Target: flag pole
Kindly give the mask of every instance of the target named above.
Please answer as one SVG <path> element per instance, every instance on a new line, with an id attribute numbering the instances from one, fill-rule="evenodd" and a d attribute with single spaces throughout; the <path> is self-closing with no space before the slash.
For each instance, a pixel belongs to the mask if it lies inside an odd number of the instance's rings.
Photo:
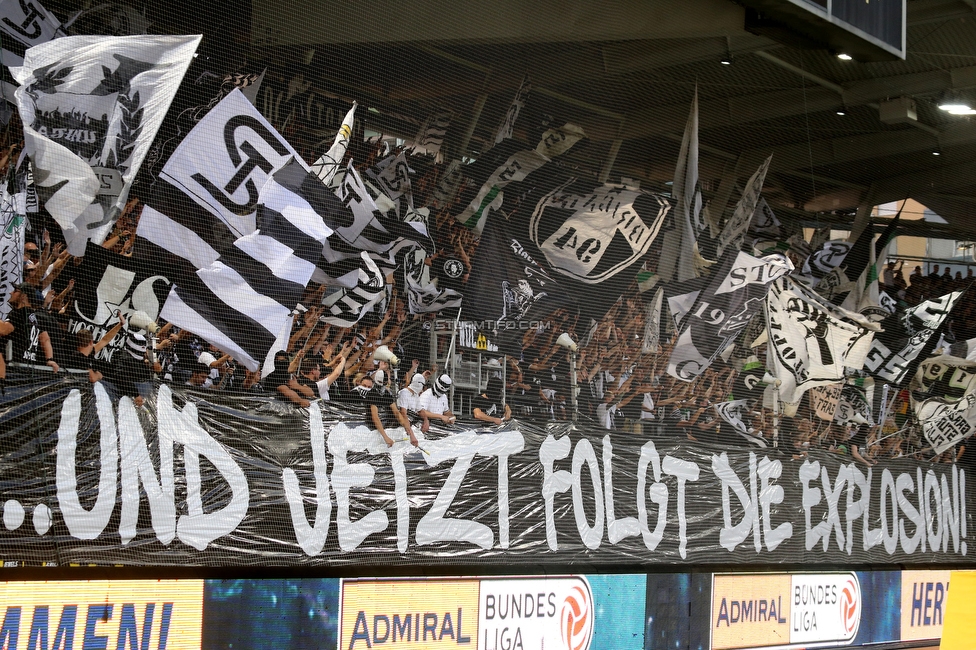
<path id="1" fill-rule="evenodd" d="M 772 424 L 773 429 L 772 433 L 773 439 L 773 447 L 778 449 L 779 429 L 779 388 L 782 383 L 780 379 L 776 379 L 773 386 L 773 401 Z"/>

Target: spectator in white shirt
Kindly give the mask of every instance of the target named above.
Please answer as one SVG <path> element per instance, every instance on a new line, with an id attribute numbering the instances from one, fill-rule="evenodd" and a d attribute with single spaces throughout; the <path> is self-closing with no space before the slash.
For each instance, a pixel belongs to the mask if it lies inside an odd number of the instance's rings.
<path id="1" fill-rule="evenodd" d="M 422 431 L 426 433 L 429 429 L 430 419 L 436 419 L 446 424 L 452 424 L 457 420 L 450 410 L 448 395 L 452 382 L 451 378 L 445 373 L 433 380 L 430 388 L 423 392 L 420 397 L 418 414 L 423 418 Z"/>
<path id="2" fill-rule="evenodd" d="M 321 399 L 325 401 L 330 401 L 329 389 L 335 382 L 345 369 L 346 357 L 339 355 L 336 359 L 334 368 L 330 374 L 323 378 L 321 375 L 321 364 L 319 360 L 307 357 L 302 360 L 300 368 L 300 376 L 299 383 L 311 389 L 314 385 L 314 390 Z"/>
<path id="3" fill-rule="evenodd" d="M 398 392 L 397 401 L 398 406 L 408 415 L 419 413 L 420 407 L 420 400 L 426 384 L 426 379 L 423 374 L 415 373 L 412 377 L 409 385 Z"/>

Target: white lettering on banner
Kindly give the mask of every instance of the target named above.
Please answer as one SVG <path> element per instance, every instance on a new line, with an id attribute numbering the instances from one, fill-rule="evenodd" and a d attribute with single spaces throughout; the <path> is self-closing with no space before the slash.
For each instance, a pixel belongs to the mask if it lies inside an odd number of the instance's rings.
<path id="1" fill-rule="evenodd" d="M 164 385 L 159 389 L 158 404 L 160 454 L 161 460 L 160 483 L 155 483 L 155 472 L 149 460 L 144 434 L 129 398 L 120 399 L 119 427 L 126 427 L 121 436 L 124 459 L 122 475 L 122 513 L 119 532 L 124 544 L 134 537 L 139 504 L 138 481 L 143 483 L 149 502 L 153 529 L 160 541 L 167 544 L 173 540 L 174 498 L 172 441 L 184 446 L 188 514 L 180 516 L 175 528 L 176 534 L 182 542 L 202 551 L 214 540 L 235 530 L 246 514 L 249 503 L 249 491 L 245 475 L 224 447 L 217 442 L 199 425 L 195 405 L 187 404 L 181 413 L 173 407 L 171 389 Z M 64 402 L 58 436 L 56 478 L 58 503 L 70 534 L 79 539 L 95 539 L 105 530 L 115 506 L 119 460 L 118 437 L 110 398 L 100 382 L 94 388 L 100 431 L 100 472 L 96 502 L 90 511 L 81 506 L 77 490 L 76 454 L 81 408 L 81 392 L 73 389 Z M 199 461 L 201 454 L 209 461 L 231 488 L 231 498 L 225 506 L 209 513 L 204 513 L 200 494 L 201 484 Z"/>
<path id="2" fill-rule="evenodd" d="M 742 482 L 731 468 L 726 453 L 712 456 L 712 470 L 722 482 L 722 498 L 724 521 L 724 526 L 720 533 L 720 544 L 731 552 L 752 533 L 756 552 L 761 552 L 762 548 L 761 530 L 765 537 L 767 550 L 772 551 L 784 541 L 792 536 L 792 523 L 782 523 L 773 530 L 771 522 L 771 505 L 782 502 L 784 494 L 783 487 L 776 485 L 770 485 L 770 480 L 780 477 L 782 470 L 782 463 L 778 460 L 770 461 L 768 457 L 764 457 L 757 467 L 756 455 L 750 452 L 749 472 L 750 488 L 748 492 Z M 735 493 L 743 510 L 743 518 L 737 525 L 732 525 L 732 511 L 729 494 L 730 490 Z M 761 480 L 762 490 L 757 496 L 757 480 Z"/>
<path id="3" fill-rule="evenodd" d="M 554 551 L 558 550 L 554 511 L 554 496 L 572 489 L 574 512 L 581 539 L 588 548 L 597 549 L 601 543 L 604 512 L 603 496 L 599 481 L 599 469 L 589 440 L 581 439 L 573 456 L 573 473 L 566 470 L 554 470 L 554 462 L 568 457 L 572 445 L 567 435 L 557 440 L 550 434 L 540 447 L 539 456 L 544 469 L 543 496 L 545 503 L 545 523 L 548 547 Z M 661 481 L 661 471 L 677 478 L 677 506 L 679 530 L 679 552 L 682 558 L 686 558 L 687 532 L 687 520 L 685 512 L 685 493 L 687 481 L 698 481 L 700 470 L 696 463 L 666 456 L 662 464 L 653 443 L 649 441 L 642 448 L 638 472 L 637 506 L 639 514 L 638 525 L 646 547 L 653 551 L 662 539 L 667 516 L 668 488 Z M 596 524 L 592 527 L 588 526 L 583 508 L 581 480 L 581 469 L 584 462 L 588 463 L 595 495 Z M 655 482 L 649 491 L 652 501 L 658 505 L 658 522 L 653 534 L 647 527 L 647 516 L 644 494 L 648 461 L 653 464 Z M 615 529 L 614 536 L 631 532 L 631 523 L 625 519 L 620 529 Z M 604 439 L 604 458 L 613 457 L 608 435 Z M 612 499 L 612 491 L 608 487 L 606 499 Z"/>
<path id="4" fill-rule="evenodd" d="M 423 545 L 439 541 L 468 541 L 487 549 L 493 547 L 493 533 L 487 526 L 471 520 L 444 518 L 475 455 L 498 457 L 499 473 L 498 484 L 500 536 L 503 548 L 508 548 L 508 457 L 524 450 L 524 439 L 521 433 L 514 431 L 504 431 L 488 436 L 479 435 L 470 430 L 438 441 L 430 441 L 424 445 L 427 452 L 425 456 L 429 466 L 435 466 L 447 459 L 458 458 L 456 462 L 429 511 L 418 523 L 416 535 L 417 544 Z"/>
<path id="5" fill-rule="evenodd" d="M 421 439 L 422 451 L 411 446 L 402 428 L 388 430 L 398 442 L 388 449 L 378 434 L 363 424 L 327 421 L 318 402 L 308 408 L 312 468 L 303 472 L 285 466 L 281 471 L 282 489 L 300 549 L 311 558 L 324 552 L 332 521 L 334 492 L 337 541 L 342 552 L 359 551 L 370 535 L 388 530 L 390 514 L 381 506 L 352 521 L 355 490 L 373 485 L 376 464 L 360 461 L 358 452 L 389 459 L 397 521 L 396 546 L 399 553 L 440 542 L 465 543 L 482 550 L 510 547 L 509 460 L 525 450 L 526 440 L 518 429 L 504 429 L 486 436 L 469 429 L 437 440 Z M 83 506 L 78 484 L 93 483 L 95 478 L 79 480 L 77 467 L 95 467 L 90 459 L 77 459 L 82 411 L 82 391 L 71 390 L 61 406 L 55 477 L 58 503 L 69 535 L 91 541 L 104 535 L 119 501 L 119 535 L 124 546 L 137 537 L 142 494 L 148 502 L 152 532 L 164 546 L 176 539 L 202 552 L 217 538 L 235 532 L 248 512 L 250 489 L 237 453 L 223 446 L 202 427 L 194 403 L 176 409 L 172 389 L 164 384 L 158 394 L 158 468 L 131 398 L 119 399 L 117 420 L 107 390 L 99 383 L 93 387 L 98 436 L 97 488 Z M 719 502 L 723 514 L 716 541 L 731 553 L 751 537 L 755 552 L 772 552 L 794 536 L 794 525 L 803 526 L 803 548 L 850 554 L 882 545 L 888 555 L 936 553 L 967 555 L 966 476 L 960 466 L 872 471 L 850 463 L 833 468 L 810 458 L 794 465 L 800 504 L 784 508 L 783 460 L 751 452 L 739 462 L 727 452 L 711 455 L 711 470 L 717 480 L 708 484 L 717 522 Z M 559 551 L 557 532 L 592 550 L 639 536 L 648 552 L 657 550 L 668 532 L 669 508 L 673 506 L 671 538 L 683 560 L 689 556 L 686 499 L 701 499 L 700 464 L 658 451 L 653 441 L 642 444 L 638 461 L 632 503 L 614 488 L 614 447 L 608 434 L 601 439 L 602 454 L 598 455 L 591 439 L 549 436 L 539 446 L 540 496 L 545 508 L 529 526 L 544 524 L 549 551 Z M 497 491 L 488 498 L 498 513 L 497 532 L 480 520 L 447 517 L 477 455 L 497 460 Z M 409 474 L 444 465 L 453 461 L 440 475 L 446 476 L 411 538 Z M 225 482 L 229 496 L 215 509 L 202 498 L 201 454 L 208 460 L 212 476 Z M 178 515 L 179 498 L 175 493 L 175 445 L 181 445 L 185 472 L 186 512 Z M 570 507 L 579 537 L 568 532 Z M 803 523 L 794 524 L 789 517 L 799 518 L 798 505 L 803 507 Z M 872 513 L 872 489 L 880 512 Z M 638 516 L 616 516 L 621 509 Z M 483 468 L 476 476 L 484 482 Z"/>

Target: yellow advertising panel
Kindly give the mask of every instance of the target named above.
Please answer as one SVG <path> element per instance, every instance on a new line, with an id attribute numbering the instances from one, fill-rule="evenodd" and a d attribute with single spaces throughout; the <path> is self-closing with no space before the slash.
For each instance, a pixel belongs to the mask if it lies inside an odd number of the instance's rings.
<path id="1" fill-rule="evenodd" d="M 478 647 L 479 593 L 480 579 L 433 579 L 429 580 L 343 580 L 341 594 L 340 648 L 347 650 L 362 650 L 386 644 L 394 645 L 399 650 L 435 650 L 439 648 Z"/>
<path id="2" fill-rule="evenodd" d="M 203 580 L 127 580 L 123 581 L 65 581 L 0 583 L 0 612 L 3 616 L 0 636 L 6 635 L 4 646 L 10 649 L 34 647 L 81 647 L 102 650 L 126 650 L 144 648 L 163 650 L 199 650 L 201 646 L 203 603 Z"/>
<path id="3" fill-rule="evenodd" d="M 791 576 L 787 574 L 775 575 L 726 575 L 716 574 L 713 579 L 711 622 L 712 649 L 720 650 L 777 645 L 790 644 L 790 608 Z"/>
<path id="4" fill-rule="evenodd" d="M 941 638 L 944 624 L 950 576 L 951 571 L 929 571 L 907 570 L 901 572 L 901 641 L 912 640 L 937 639 Z"/>
<path id="5" fill-rule="evenodd" d="M 976 571 L 952 571 L 950 581 L 951 585 L 946 608 L 946 614 L 940 646 L 941 650 L 973 650 L 973 641 L 976 637 L 976 618 L 972 613 L 972 605 L 976 600 Z"/>

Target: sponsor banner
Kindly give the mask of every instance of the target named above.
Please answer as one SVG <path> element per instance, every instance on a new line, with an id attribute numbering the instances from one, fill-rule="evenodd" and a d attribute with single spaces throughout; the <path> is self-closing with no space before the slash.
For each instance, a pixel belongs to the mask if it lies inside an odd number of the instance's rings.
<path id="1" fill-rule="evenodd" d="M 154 648 L 158 650 L 197 650 L 201 647 L 203 607 L 203 580 L 135 580 L 117 581 L 88 581 L 8 582 L 0 584 L 0 609 L 3 613 L 3 637 L 6 650 L 22 648 L 47 648 L 48 638 L 53 641 L 53 647 L 71 648 L 73 639 L 76 647 L 93 648 Z"/>
<path id="2" fill-rule="evenodd" d="M 713 581 L 712 606 L 712 648 L 716 650 L 761 647 L 811 647 L 849 644 L 856 638 L 861 619 L 863 598 L 858 577 L 853 573 L 829 573 L 825 574 L 715 575 Z"/>
<path id="3" fill-rule="evenodd" d="M 473 639 L 479 639 L 479 579 L 439 580 L 422 580 L 342 580 L 341 591 L 339 647 L 349 650 L 391 644 L 402 650 L 421 650 L 465 646 L 474 649 Z"/>
<path id="4" fill-rule="evenodd" d="M 923 570 L 908 570 L 901 572 L 901 641 L 933 639 L 940 639 L 942 636 L 951 571 Z"/>
<path id="5" fill-rule="evenodd" d="M 520 648 L 527 650 L 584 650 L 602 648 L 637 650 L 644 647 L 643 629 L 645 577 L 641 575 L 616 576 L 572 576 L 421 579 L 343 579 L 341 589 L 339 648 L 346 650 L 391 646 L 406 650 L 466 647 L 472 650 L 500 650 Z"/>
<path id="6" fill-rule="evenodd" d="M 554 568 L 581 561 L 593 566 L 807 563 L 863 564 L 878 563 L 930 564 L 966 562 L 973 508 L 966 466 L 886 459 L 867 469 L 844 456 L 818 450 L 799 460 L 777 449 L 729 449 L 662 435 L 652 440 L 612 436 L 597 428 L 556 423 L 540 428 L 520 420 L 489 428 L 471 420 L 415 432 L 421 449 L 412 446 L 402 428 L 388 428 L 393 447 L 364 423 L 361 408 L 317 402 L 302 410 L 268 396 L 198 392 L 162 384 L 138 411 L 128 397 L 112 400 L 106 381 L 93 384 L 68 375 L 37 381 L 8 367 L 6 394 L 0 402 L 0 446 L 11 451 L 0 460 L 4 481 L 0 488 L 6 532 L 0 538 L 0 559 L 39 565 L 47 562 L 173 566 L 250 565 L 261 559 L 277 565 L 347 567 L 408 563 L 436 566 L 511 566 L 513 561 Z"/>
<path id="7" fill-rule="evenodd" d="M 790 635 L 791 579 L 788 574 L 774 575 L 726 575 L 716 574 L 713 579 L 711 628 L 712 632 L 711 649 L 718 650 L 779 645 L 788 642 Z"/>

